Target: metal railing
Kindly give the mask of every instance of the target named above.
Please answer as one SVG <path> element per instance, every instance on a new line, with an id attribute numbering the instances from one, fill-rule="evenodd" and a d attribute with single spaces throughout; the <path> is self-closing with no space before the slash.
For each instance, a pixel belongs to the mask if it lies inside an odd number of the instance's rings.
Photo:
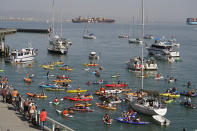
<path id="1" fill-rule="evenodd" d="M 49 117 L 47 117 L 46 120 L 46 122 L 48 122 L 52 125 L 52 129 L 50 129 L 50 128 L 46 126 L 44 128 L 46 129 L 44 130 L 55 131 L 56 127 L 58 126 L 61 131 L 74 131 L 74 130 L 60 123 Z M 36 124 L 40 126 L 40 116 L 39 118 L 40 114 L 40 111 L 38 110 L 36 110 L 34 116 Z M 25 101 L 22 97 L 20 104 L 20 108 L 19 106 L 20 109 L 18 109 L 22 112 L 24 112 L 24 106 L 23 106 Z M 15 104 L 14 106 L 16 106 Z"/>

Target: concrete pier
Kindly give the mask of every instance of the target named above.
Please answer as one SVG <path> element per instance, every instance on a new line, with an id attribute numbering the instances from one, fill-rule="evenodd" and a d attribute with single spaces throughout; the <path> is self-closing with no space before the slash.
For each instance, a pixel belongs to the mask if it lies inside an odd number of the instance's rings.
<path id="1" fill-rule="evenodd" d="M 15 109 L 13 105 L 12 104 L 4 103 L 1 101 L 2 100 L 2 96 L 1 95 L 0 100 L 0 131 L 8 131 L 8 128 L 11 131 L 40 131 L 39 127 L 33 126 L 30 122 L 29 124 L 27 118 L 24 117 L 19 111 L 15 111 Z"/>

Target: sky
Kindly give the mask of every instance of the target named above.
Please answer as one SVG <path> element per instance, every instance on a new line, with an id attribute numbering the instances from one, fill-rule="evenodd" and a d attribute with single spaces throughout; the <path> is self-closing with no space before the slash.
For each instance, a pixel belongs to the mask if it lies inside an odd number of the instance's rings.
<path id="1" fill-rule="evenodd" d="M 63 14 L 63 19 L 69 19 L 80 16 L 85 17 L 89 16 L 90 17 L 103 17 L 112 18 L 119 22 L 131 22 L 133 17 L 137 20 L 140 20 L 141 10 L 141 0 L 55 0 L 54 4 L 56 15 Z M 197 7 L 196 9 L 197 4 L 197 0 L 144 0 L 145 19 L 150 21 L 184 21 L 185 23 L 187 17 L 197 17 Z M 53 0 L 0 0 L 0 16 L 24 17 L 31 17 L 35 18 L 48 19 L 51 17 L 52 7 Z"/>

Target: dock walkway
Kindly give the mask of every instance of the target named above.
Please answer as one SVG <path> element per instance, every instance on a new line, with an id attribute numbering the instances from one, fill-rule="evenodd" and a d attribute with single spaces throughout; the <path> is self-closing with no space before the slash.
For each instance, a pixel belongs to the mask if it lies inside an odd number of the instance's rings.
<path id="1" fill-rule="evenodd" d="M 8 131 L 9 128 L 9 131 L 40 131 L 40 129 L 39 128 L 32 125 L 33 124 L 28 123 L 28 121 L 19 111 L 15 111 L 15 109 L 13 105 L 12 104 L 4 103 L 2 101 L 2 96 L 0 96 L 0 131 Z"/>

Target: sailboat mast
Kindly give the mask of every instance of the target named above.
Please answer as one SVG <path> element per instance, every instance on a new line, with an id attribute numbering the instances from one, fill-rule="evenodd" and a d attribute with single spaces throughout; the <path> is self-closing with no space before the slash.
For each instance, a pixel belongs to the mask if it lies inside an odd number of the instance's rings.
<path id="1" fill-rule="evenodd" d="M 141 70 L 142 76 L 142 90 L 143 88 L 143 79 L 144 75 L 143 68 L 144 70 L 143 66 L 144 68 L 143 58 L 144 60 L 143 55 L 143 51 L 144 37 L 144 0 L 142 0 L 142 72 Z"/>
<path id="2" fill-rule="evenodd" d="M 54 17 L 55 13 L 54 15 L 55 12 L 54 7 L 54 0 L 53 0 L 52 9 L 52 34 L 54 37 L 54 32 L 55 32 L 54 28 L 54 24 L 55 18 Z"/>

